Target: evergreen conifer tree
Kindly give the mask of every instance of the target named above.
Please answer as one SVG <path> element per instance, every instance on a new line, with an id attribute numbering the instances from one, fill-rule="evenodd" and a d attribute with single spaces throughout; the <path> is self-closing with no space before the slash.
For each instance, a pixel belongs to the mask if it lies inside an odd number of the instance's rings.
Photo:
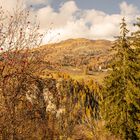
<path id="1" fill-rule="evenodd" d="M 135 140 L 140 139 L 139 134 L 140 133 L 138 127 L 140 119 L 139 115 L 140 113 L 140 67 L 138 53 L 137 49 L 134 49 L 131 45 L 128 39 L 127 35 L 128 31 L 126 27 L 125 19 L 123 17 L 121 25 L 120 26 L 121 31 L 121 35 L 116 42 L 114 46 L 114 48 L 117 52 L 113 59 L 112 64 L 111 63 L 112 70 L 110 74 L 105 80 L 105 87 L 103 91 L 103 96 L 102 109 L 103 117 L 105 120 L 106 127 L 114 134 L 125 140 Z"/>

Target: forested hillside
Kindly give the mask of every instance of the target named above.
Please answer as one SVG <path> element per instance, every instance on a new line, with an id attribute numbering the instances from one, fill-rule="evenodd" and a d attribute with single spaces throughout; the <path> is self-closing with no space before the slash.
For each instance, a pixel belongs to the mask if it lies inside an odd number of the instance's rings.
<path id="1" fill-rule="evenodd" d="M 47 61 L 48 66 L 46 70 L 50 71 L 52 73 L 56 73 L 56 72 L 68 74 L 74 78 L 75 79 L 93 79 L 93 77 L 96 81 L 101 82 L 100 78 L 101 79 L 107 75 L 107 71 L 109 70 L 108 64 L 109 64 L 115 52 L 116 51 L 111 50 L 113 44 L 113 40 L 112 42 L 107 40 L 90 40 L 82 38 L 78 38 L 80 39 L 70 39 L 59 43 L 44 45 L 40 47 L 35 49 L 35 51 L 38 51 L 46 54 L 45 59 L 46 63 Z"/>

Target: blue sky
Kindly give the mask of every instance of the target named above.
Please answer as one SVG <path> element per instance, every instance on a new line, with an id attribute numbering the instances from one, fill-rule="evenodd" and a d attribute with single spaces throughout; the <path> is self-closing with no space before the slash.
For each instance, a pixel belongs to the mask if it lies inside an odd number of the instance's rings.
<path id="1" fill-rule="evenodd" d="M 71 38 L 77 38 L 100 39 L 106 39 L 113 40 L 115 35 L 116 37 L 119 33 L 119 24 L 121 21 L 122 17 L 125 17 L 128 25 L 128 29 L 130 30 L 134 30 L 133 24 L 136 20 L 137 17 L 140 17 L 140 0 L 123 0 L 125 1 L 119 0 L 23 0 L 23 6 L 25 7 L 29 7 L 29 5 L 33 5 L 33 8 L 31 10 L 32 18 L 34 14 L 38 16 L 36 20 L 40 22 L 40 32 L 44 32 L 48 31 L 44 39 L 44 43 L 47 43 L 48 41 L 53 42 L 59 41 Z M 17 0 L 0 0 L 0 5 L 2 5 L 5 9 L 9 10 L 15 6 Z M 50 30 L 51 27 L 51 32 Z"/>
<path id="2" fill-rule="evenodd" d="M 120 12 L 119 4 L 125 0 L 72 0 L 74 1 L 75 1 L 75 2 L 79 8 L 84 9 L 94 9 L 103 11 L 109 14 L 118 13 Z M 44 5 L 49 4 L 55 9 L 58 10 L 61 5 L 66 2 L 70 0 L 46 0 L 46 4 L 44 1 Z M 140 7 L 140 0 L 126 0 L 124 1 L 128 3 L 128 4 L 132 4 L 138 7 L 139 9 Z"/>
<path id="3" fill-rule="evenodd" d="M 120 11 L 119 5 L 122 1 L 123 3 L 123 0 L 76 0 L 76 3 L 83 9 L 92 9 L 92 8 L 94 9 L 101 10 L 108 13 L 112 14 L 113 13 L 119 13 Z M 140 0 L 127 0 L 125 1 L 129 4 L 133 4 L 140 7 Z"/>

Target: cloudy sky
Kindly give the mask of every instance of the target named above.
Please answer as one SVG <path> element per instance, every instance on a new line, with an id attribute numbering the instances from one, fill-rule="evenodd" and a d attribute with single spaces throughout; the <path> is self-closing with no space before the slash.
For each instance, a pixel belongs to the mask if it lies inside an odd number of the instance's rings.
<path id="1" fill-rule="evenodd" d="M 51 27 L 51 31 L 47 33 L 44 39 L 44 43 L 50 42 L 54 42 L 71 38 L 79 38 L 100 39 L 107 39 L 112 40 L 114 35 L 115 36 L 119 34 L 119 24 L 121 20 L 121 18 L 125 16 L 128 24 L 128 28 L 133 30 L 134 27 L 132 25 L 140 14 L 140 1 L 138 0 L 124 0 L 126 1 L 120 0 L 22 0 L 24 1 L 22 5 L 28 8 L 31 4 L 32 6 L 32 14 L 33 14 L 37 15 L 37 19 L 40 23 L 41 31 L 43 32 L 48 31 Z M 17 1 L 18 0 L 0 0 L 0 5 L 1 5 L 6 9 L 11 9 L 16 5 Z"/>

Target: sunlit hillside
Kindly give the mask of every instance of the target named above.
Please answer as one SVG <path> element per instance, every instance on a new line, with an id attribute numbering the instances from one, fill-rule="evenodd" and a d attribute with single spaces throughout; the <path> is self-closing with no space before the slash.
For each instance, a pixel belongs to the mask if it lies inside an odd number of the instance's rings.
<path id="1" fill-rule="evenodd" d="M 113 51 L 111 51 L 112 46 L 113 42 L 106 40 L 90 40 L 82 38 L 78 38 L 80 39 L 71 39 L 63 41 L 59 43 L 50 44 L 42 46 L 36 49 L 40 51 L 41 52 L 46 53 L 46 60 L 50 65 L 50 66 L 49 70 L 52 71 L 64 73 L 69 74 L 73 77 L 77 79 L 77 78 L 80 79 L 84 78 L 85 79 L 89 78 L 93 78 L 98 81 L 101 81 L 106 74 L 108 70 L 107 64 L 108 65 L 112 57 Z"/>

